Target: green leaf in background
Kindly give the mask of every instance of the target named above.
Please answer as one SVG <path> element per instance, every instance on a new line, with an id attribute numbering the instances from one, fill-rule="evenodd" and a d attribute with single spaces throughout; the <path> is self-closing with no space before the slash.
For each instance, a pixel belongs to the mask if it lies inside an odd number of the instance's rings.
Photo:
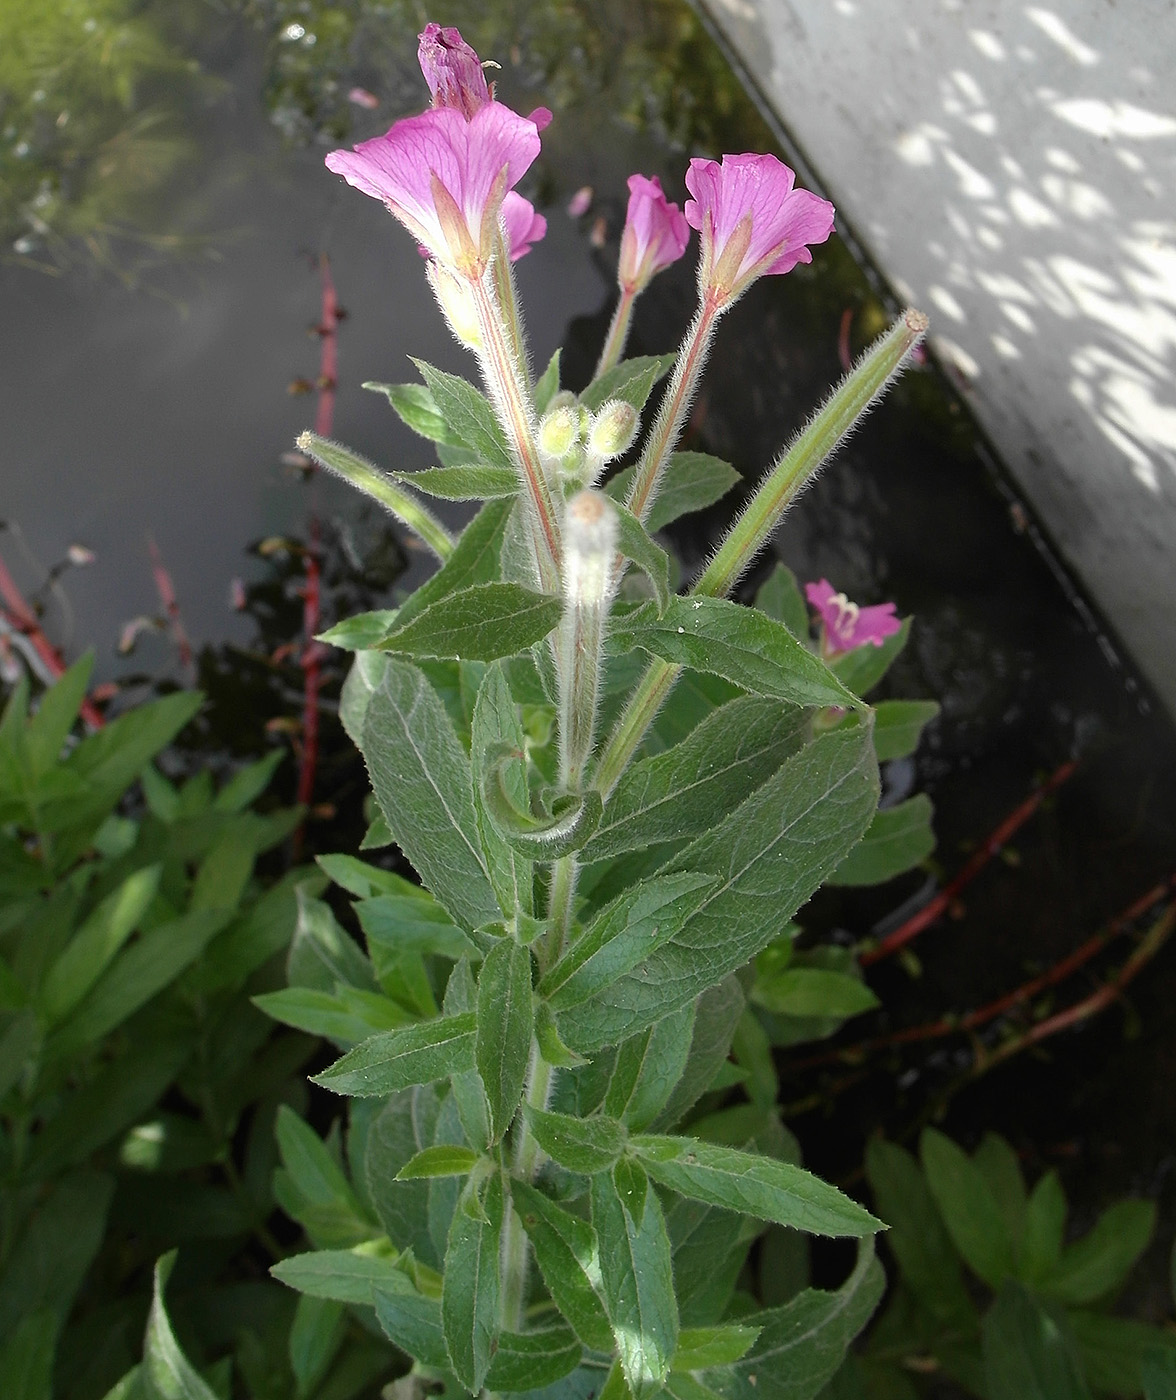
<path id="1" fill-rule="evenodd" d="M 1067 1309 L 1065 1315 L 1073 1334 L 1085 1379 L 1093 1391 L 1122 1395 L 1137 1395 L 1144 1386 L 1145 1369 L 1149 1362 L 1176 1364 L 1176 1338 L 1171 1331 L 1126 1318 L 1111 1316 L 1096 1312 Z"/>
<path id="2" fill-rule="evenodd" d="M 610 1169 L 624 1151 L 628 1135 L 624 1125 L 615 1119 L 599 1116 L 583 1118 L 541 1110 L 528 1106 L 525 1110 L 526 1120 L 539 1146 L 558 1164 L 574 1172 L 592 1174 Z"/>
<path id="3" fill-rule="evenodd" d="M 317 636 L 317 640 L 340 649 L 359 652 L 376 647 L 394 626 L 399 612 L 393 608 L 369 611 L 344 619 Z"/>
<path id="4" fill-rule="evenodd" d="M 602 1292 L 622 1368 L 634 1400 L 651 1400 L 666 1380 L 677 1344 L 678 1322 L 672 1268 L 670 1243 L 657 1194 L 647 1190 L 638 1222 L 626 1206 L 615 1173 L 602 1172 L 592 1177 L 591 1195 L 592 1220 L 599 1242 Z"/>
<path id="5" fill-rule="evenodd" d="M 1145 1400 L 1176 1400 L 1176 1357 L 1169 1353 L 1148 1356 L 1141 1363 L 1140 1368 Z"/>
<path id="6" fill-rule="evenodd" d="M 702 994 L 695 1004 L 691 1043 L 683 1071 L 657 1118 L 647 1127 L 659 1130 L 676 1125 L 709 1088 L 728 1061 L 728 1049 L 746 1004 L 741 985 L 736 976 L 732 975 Z"/>
<path id="7" fill-rule="evenodd" d="M 798 705 L 861 708 L 861 703 L 826 665 L 795 638 L 785 626 L 754 610 L 725 599 L 674 597 L 659 618 L 652 604 L 613 620 L 606 643 L 610 655 L 622 655 L 638 647 L 667 661 L 721 676 L 751 693 L 775 696 Z"/>
<path id="8" fill-rule="evenodd" d="M 611 1351 L 612 1335 L 600 1294 L 602 1286 L 597 1236 L 592 1226 L 548 1199 L 534 1188 L 513 1178 L 510 1185 L 512 1200 L 530 1240 L 543 1279 L 556 1305 L 584 1344 L 595 1351 Z"/>
<path id="9" fill-rule="evenodd" d="M 1018 1282 L 1007 1280 L 982 1324 L 982 1346 L 987 1400 L 1090 1400 L 1090 1391 L 1083 1376 L 1077 1348 L 1061 1311 L 1039 1303 Z"/>
<path id="10" fill-rule="evenodd" d="M 451 1077 L 450 1084 L 460 1121 L 467 1140 L 478 1152 L 485 1152 L 491 1141 L 490 1114 L 485 1089 L 478 1071 L 474 1068 Z M 445 1014 L 450 1015 L 477 1010 L 477 988 L 468 959 L 462 959 L 453 970 L 446 985 L 443 1007 Z"/>
<path id="11" fill-rule="evenodd" d="M 936 1129 L 927 1128 L 920 1137 L 920 1156 L 928 1184 L 953 1243 L 971 1269 L 995 1290 L 1014 1272 L 1014 1246 L 998 1203 L 983 1175 L 963 1150 Z"/>
<path id="12" fill-rule="evenodd" d="M 478 1154 L 468 1147 L 456 1145 L 438 1144 L 424 1149 L 411 1158 L 397 1174 L 397 1180 L 425 1179 L 441 1176 L 461 1176 L 469 1174 L 479 1159 Z"/>
<path id="13" fill-rule="evenodd" d="M 487 1391 L 535 1391 L 554 1384 L 575 1370 L 582 1357 L 583 1349 L 572 1330 L 565 1326 L 555 1326 L 520 1334 L 506 1332 L 501 1335 L 486 1380 Z"/>
<path id="14" fill-rule="evenodd" d="M 658 356 L 634 356 L 619 363 L 594 380 L 579 396 L 580 405 L 591 411 L 597 410 L 608 400 L 621 399 L 641 413 L 655 383 L 666 374 L 673 365 L 676 357 L 672 355 Z"/>
<path id="15" fill-rule="evenodd" d="M 45 1309 L 26 1316 L 0 1346 L 0 1394 L 7 1400 L 51 1400 L 55 1352 L 62 1321 L 60 1313 L 52 1309 Z"/>
<path id="16" fill-rule="evenodd" d="M 973 1155 L 973 1162 L 986 1181 L 1001 1211 L 1008 1234 L 1014 1242 L 1014 1254 L 1019 1253 L 1027 1207 L 1027 1194 L 1017 1155 L 1008 1142 L 996 1133 L 986 1132 Z"/>
<path id="17" fill-rule="evenodd" d="M 155 1264 L 153 1297 L 144 1345 L 142 1377 L 149 1400 L 218 1400 L 216 1394 L 200 1376 L 181 1350 L 173 1332 L 164 1301 L 164 1291 L 175 1262 L 176 1254 L 174 1250 L 159 1259 Z"/>
<path id="18" fill-rule="evenodd" d="M 652 540 L 644 525 L 621 504 L 614 502 L 613 511 L 617 524 L 617 541 L 619 552 L 638 567 L 645 575 L 653 589 L 659 613 L 663 613 L 668 604 L 670 595 L 670 570 L 668 554 Z"/>
<path id="19" fill-rule="evenodd" d="M 366 1245 L 347 1250 L 340 1249 L 314 1251 L 293 1255 L 273 1265 L 270 1270 L 273 1276 L 290 1287 L 314 1297 L 365 1306 L 370 1305 L 374 1288 L 398 1289 L 403 1287 L 404 1274 L 397 1266 L 398 1254 L 389 1251 L 385 1241 L 383 1245 Z"/>
<path id="20" fill-rule="evenodd" d="M 871 1138 L 866 1149 L 866 1174 L 874 1196 L 876 1213 L 891 1227 L 885 1238 L 897 1261 L 902 1279 L 930 1314 L 943 1324 L 968 1329 L 976 1314 L 965 1284 L 958 1255 L 952 1245 L 918 1163 L 909 1151 L 879 1138 Z"/>
<path id="21" fill-rule="evenodd" d="M 845 974 L 817 968 L 788 967 L 757 978 L 751 989 L 750 1000 L 776 1014 L 794 1016 L 811 1016 L 847 1018 L 875 1008 L 880 1004 L 872 990 L 860 979 Z"/>
<path id="22" fill-rule="evenodd" d="M 392 1343 L 422 1365 L 447 1371 L 450 1363 L 445 1341 L 440 1302 L 407 1288 L 399 1292 L 392 1292 L 381 1289 L 374 1292 L 374 1302 L 377 1319 Z"/>
<path id="23" fill-rule="evenodd" d="M 419 384 L 394 385 L 368 381 L 361 386 L 366 390 L 385 394 L 393 408 L 404 423 L 412 430 L 430 441 L 441 443 L 457 443 L 461 441 L 449 428 L 427 387 Z"/>
<path id="24" fill-rule="evenodd" d="M 729 1365 L 741 1359 L 756 1341 L 762 1328 L 734 1324 L 681 1329 L 673 1366 L 677 1371 L 695 1371 L 710 1367 Z"/>
<path id="25" fill-rule="evenodd" d="M 881 645 L 866 644 L 833 659 L 829 665 L 842 683 L 856 695 L 864 696 L 883 678 L 893 662 L 904 648 L 910 633 L 911 618 L 903 620 L 899 631 L 883 641 Z"/>
<path id="26" fill-rule="evenodd" d="M 446 1251 L 441 1306 L 445 1340 L 454 1373 L 466 1388 L 476 1394 L 484 1384 L 498 1342 L 500 1246 L 504 1209 L 502 1176 L 496 1172 L 484 1185 L 480 1199 L 476 1199 L 474 1182 L 468 1183 L 458 1208 L 454 1211 Z"/>
<path id="27" fill-rule="evenodd" d="M 340 985 L 338 992 L 332 993 L 301 987 L 291 987 L 252 998 L 254 1005 L 278 1022 L 311 1034 L 324 1037 L 346 1048 L 351 1048 L 377 1033 L 409 1024 L 413 1019 L 411 1014 L 388 997 Z"/>
<path id="28" fill-rule="evenodd" d="M 686 1137 L 646 1135 L 633 1137 L 629 1144 L 655 1182 L 690 1198 L 817 1234 L 861 1237 L 885 1226 L 845 1194 L 794 1164 Z"/>
<path id="29" fill-rule="evenodd" d="M 535 384 L 534 395 L 536 412 L 541 415 L 546 411 L 552 399 L 560 391 L 560 365 L 561 351 L 557 347 L 544 371 Z"/>
<path id="30" fill-rule="evenodd" d="M 355 910 L 367 940 L 377 978 L 383 982 L 385 967 L 395 965 L 407 954 L 432 954 L 454 961 L 466 956 L 477 955 L 475 947 L 437 901 L 424 890 L 414 889 L 411 894 L 382 894 L 358 901 Z"/>
<path id="31" fill-rule="evenodd" d="M 657 496 L 649 510 L 645 526 L 651 535 L 683 516 L 706 508 L 726 495 L 741 479 L 739 473 L 727 462 L 704 453 L 686 451 L 673 453 Z M 627 467 L 608 480 L 604 490 L 615 500 L 623 504 L 629 491 L 635 468 Z"/>
<path id="32" fill-rule="evenodd" d="M 317 1133 L 286 1105 L 280 1105 L 276 1122 L 276 1136 L 283 1166 L 296 1197 L 282 1202 L 288 1213 L 301 1222 L 315 1244 L 322 1248 L 348 1248 L 380 1233 L 364 1209 L 341 1168 Z"/>
<path id="33" fill-rule="evenodd" d="M 713 878 L 687 871 L 663 877 L 655 876 L 620 895 L 606 906 L 542 980 L 539 991 L 556 1011 L 576 1005 L 608 987 L 677 933 L 717 883 Z"/>
<path id="34" fill-rule="evenodd" d="M 691 1051 L 696 1007 L 688 1005 L 618 1046 L 614 1067 L 604 1099 L 604 1112 L 620 1120 L 632 1131 L 642 1131 L 656 1120 L 684 1072 Z"/>
<path id="35" fill-rule="evenodd" d="M 1067 1210 L 1067 1202 L 1057 1171 L 1050 1170 L 1039 1179 L 1028 1199 L 1017 1274 L 1030 1286 L 1038 1285 L 1055 1271 L 1060 1260 L 1064 1241 Z"/>
<path id="36" fill-rule="evenodd" d="M 780 704 L 778 700 L 746 695 L 721 706 L 669 751 L 640 760 L 625 771 L 609 799 L 597 830 L 579 856 L 586 863 L 664 842 L 704 834 L 773 774 L 783 761 L 803 747 L 808 721 L 805 711 Z"/>
<path id="37" fill-rule="evenodd" d="M 808 606 L 793 572 L 783 563 L 777 562 L 768 578 L 761 584 L 755 595 L 755 607 L 777 622 L 783 623 L 798 641 L 806 642 L 810 635 L 810 616 Z"/>
<path id="38" fill-rule="evenodd" d="M 299 1297 L 289 1333 L 287 1351 L 296 1386 L 296 1400 L 307 1400 L 322 1380 L 343 1342 L 345 1317 L 344 1307 L 337 1302 L 304 1294 Z"/>
<path id="39" fill-rule="evenodd" d="M 937 702 L 913 700 L 887 700 L 875 705 L 875 748 L 880 762 L 907 756 L 915 751 L 918 746 L 923 728 L 938 715 L 940 708 Z"/>
<path id="40" fill-rule="evenodd" d="M 1150 1242 L 1155 1229 L 1156 1209 L 1154 1203 L 1136 1200 L 1124 1200 L 1115 1203 L 1104 1212 L 1090 1232 L 1064 1250 L 1057 1268 L 1041 1285 L 1041 1291 L 1065 1304 L 1080 1305 L 1095 1302 L 1121 1287 L 1132 1267 Z"/>
<path id="41" fill-rule="evenodd" d="M 509 918 L 533 912 L 533 870 L 531 862 L 502 838 L 487 811 L 484 797 L 488 775 L 488 754 L 517 755 L 499 759 L 494 777 L 505 799 L 519 812 L 529 810 L 526 757 L 526 737 L 502 662 L 488 666 L 476 698 L 471 728 L 471 765 L 476 819 L 489 874 L 504 914 Z"/>
<path id="42" fill-rule="evenodd" d="M 493 582 L 479 584 L 448 594 L 415 614 L 410 621 L 401 626 L 399 619 L 378 644 L 380 649 L 412 656 L 488 661 L 521 653 L 547 636 L 560 618 L 562 600 L 534 592 L 515 583 Z"/>
<path id="43" fill-rule="evenodd" d="M 828 881 L 833 885 L 860 886 L 880 884 L 917 865 L 928 857 L 935 846 L 935 837 L 931 825 L 933 809 L 930 799 L 924 794 L 918 794 L 894 806 L 877 812 L 861 841 L 845 858 Z"/>
<path id="44" fill-rule="evenodd" d="M 526 1080 L 534 1024 L 532 987 L 531 956 L 527 948 L 511 939 L 502 939 L 487 955 L 478 978 L 476 1018 L 475 1064 L 483 1083 L 490 1110 L 492 1137 L 496 1142 L 509 1127 L 520 1102 Z"/>
<path id="45" fill-rule="evenodd" d="M 75 662 L 40 697 L 37 708 L 25 730 L 23 746 L 25 757 L 33 774 L 40 775 L 49 771 L 59 762 L 64 744 L 76 721 L 88 688 L 93 669 L 94 655 L 91 650 Z"/>
<path id="46" fill-rule="evenodd" d="M 811 1400 L 839 1368 L 851 1342 L 869 1320 L 885 1290 L 885 1276 L 874 1255 L 872 1240 L 859 1245 L 858 1261 L 848 1280 L 834 1293 L 808 1289 L 781 1307 L 740 1316 L 741 1326 L 760 1329 L 755 1343 L 740 1360 L 725 1366 L 703 1369 L 697 1377 L 725 1400 Z"/>
<path id="47" fill-rule="evenodd" d="M 513 470 L 514 465 L 492 407 L 481 392 L 464 379 L 437 369 L 423 361 L 414 358 L 413 362 L 424 378 L 440 416 L 444 419 L 451 436 L 456 438 L 489 465 Z"/>
<path id="48" fill-rule="evenodd" d="M 559 1016 L 560 1032 L 568 1046 L 583 1053 L 632 1036 L 692 1000 L 748 961 L 785 927 L 792 914 L 839 862 L 870 821 L 876 800 L 877 778 L 868 725 L 860 723 L 825 733 L 783 764 L 775 774 L 716 827 L 687 846 L 659 874 L 663 876 L 689 871 L 712 876 L 720 882 L 676 935 L 611 987 Z M 765 923 L 764 908 L 771 907 L 775 922 Z"/>
<path id="49" fill-rule="evenodd" d="M 358 1096 L 381 1096 L 418 1084 L 423 1084 L 474 1068 L 475 1013 L 462 1013 L 374 1035 L 338 1060 L 327 1070 L 314 1077 L 315 1082 L 337 1093 Z"/>
<path id="50" fill-rule="evenodd" d="M 287 977 L 291 987 L 304 987 L 333 994 L 340 985 L 375 992 L 377 985 L 370 963 L 355 942 L 341 926 L 326 903 L 313 897 L 310 882 L 297 886 L 297 916 L 294 934 L 287 960 Z"/>
<path id="51" fill-rule="evenodd" d="M 431 891 L 460 925 L 471 930 L 496 919 L 499 910 L 478 841 L 469 761 L 441 701 L 421 671 L 407 663 L 392 659 L 386 666 L 379 687 L 372 694 L 365 713 L 363 750 L 376 798 L 395 839 Z"/>

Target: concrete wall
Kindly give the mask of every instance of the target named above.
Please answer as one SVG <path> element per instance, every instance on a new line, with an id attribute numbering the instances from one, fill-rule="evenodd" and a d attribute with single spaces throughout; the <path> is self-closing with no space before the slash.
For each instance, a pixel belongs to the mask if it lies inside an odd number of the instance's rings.
<path id="1" fill-rule="evenodd" d="M 1068 560 L 1172 711 L 1176 713 L 1176 0 L 707 0 L 704 6 L 811 162 L 828 192 L 898 290 L 931 315 L 934 345 L 959 371 L 979 417 Z"/>

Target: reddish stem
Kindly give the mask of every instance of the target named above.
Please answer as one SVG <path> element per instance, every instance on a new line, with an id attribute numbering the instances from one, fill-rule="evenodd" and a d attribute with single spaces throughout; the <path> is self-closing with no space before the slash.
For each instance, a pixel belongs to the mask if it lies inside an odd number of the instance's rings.
<path id="1" fill-rule="evenodd" d="M 872 948 L 861 953 L 860 962 L 863 968 L 890 956 L 943 916 L 962 891 L 970 884 L 1016 832 L 1037 810 L 1046 797 L 1066 782 L 1076 769 L 1076 762 L 1068 761 L 1055 770 L 1037 790 L 1027 798 L 994 829 L 951 881 L 920 910 Z"/>
<path id="2" fill-rule="evenodd" d="M 59 678 L 67 668 L 60 652 L 50 642 L 34 612 L 24 597 L 2 558 L 0 558 L 0 596 L 4 598 L 6 616 L 10 626 L 27 638 L 50 672 Z M 84 722 L 92 729 L 102 728 L 105 722 L 104 717 L 91 700 L 84 699 L 80 711 Z"/>
<path id="3" fill-rule="evenodd" d="M 184 626 L 173 581 L 153 537 L 148 536 L 148 545 L 155 585 L 166 615 L 169 628 L 176 646 L 181 667 L 189 680 L 194 680 L 194 668 L 192 647 Z"/>
<path id="4" fill-rule="evenodd" d="M 843 369 L 848 373 L 852 367 L 852 360 L 850 350 L 850 334 L 853 318 L 853 308 L 847 306 L 842 314 L 839 328 L 838 343 L 838 356 Z"/>

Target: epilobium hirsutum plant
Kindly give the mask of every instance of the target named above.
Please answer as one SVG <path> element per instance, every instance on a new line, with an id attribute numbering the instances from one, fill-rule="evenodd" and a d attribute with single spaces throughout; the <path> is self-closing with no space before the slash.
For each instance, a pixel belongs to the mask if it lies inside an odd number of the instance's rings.
<path id="1" fill-rule="evenodd" d="M 816 1394 L 875 1305 L 882 1285 L 870 1242 L 880 1223 L 849 1198 L 802 1169 L 773 1107 L 743 1129 L 690 1118 L 707 1092 L 730 1082 L 732 1039 L 757 1034 L 743 1011 L 748 962 L 785 936 L 792 915 L 871 829 L 878 792 L 872 713 L 837 664 L 880 647 L 885 628 L 818 655 L 797 594 L 776 617 L 728 597 L 794 498 L 898 372 L 926 326 L 909 311 L 866 354 L 772 466 L 700 576 L 682 597 L 671 592 L 669 562 L 652 531 L 719 498 L 737 478 L 728 465 L 676 446 L 720 317 L 761 276 L 785 274 L 831 234 L 834 211 L 770 154 L 691 161 L 684 212 L 653 181 L 634 176 L 619 269 L 620 303 L 593 383 L 578 397 L 560 388 L 558 358 L 533 379 L 510 265 L 543 230 L 515 189 L 538 154 L 546 111 L 522 117 L 494 99 L 476 56 L 454 30 L 427 27 L 420 55 L 435 106 L 326 163 L 387 208 L 422 246 L 443 315 L 477 358 L 483 388 L 419 362 L 424 385 L 381 386 L 405 422 L 436 444 L 439 467 L 386 474 L 342 447 L 305 433 L 300 446 L 393 510 L 437 555 L 442 567 L 398 609 L 351 619 L 327 638 L 358 653 L 344 696 L 343 721 L 366 757 L 379 813 L 366 846 L 397 843 L 423 887 L 342 856 L 325 863 L 357 900 L 369 956 L 358 954 L 323 906 L 306 901 L 299 946 L 320 948 L 319 962 L 267 1006 L 305 1029 L 322 1029 L 346 1051 L 318 1082 L 352 1098 L 349 1200 L 310 1236 L 324 1248 L 280 1264 L 278 1275 L 320 1301 L 367 1306 L 421 1374 L 470 1391 L 744 1400 Z M 804 1291 L 784 1306 L 750 1311 L 731 1302 L 752 1241 L 770 1224 L 860 1240 L 858 1264 L 838 1293 Z M 690 227 L 701 234 L 698 312 L 676 357 L 623 359 L 631 304 L 654 275 L 685 252 Z M 455 540 L 418 494 L 485 502 Z M 633 444 L 654 384 L 670 377 L 631 467 L 606 475 Z M 313 1181 L 299 1185 L 291 1147 L 287 1198 L 314 1221 Z M 880 671 L 858 667 L 864 690 Z"/>

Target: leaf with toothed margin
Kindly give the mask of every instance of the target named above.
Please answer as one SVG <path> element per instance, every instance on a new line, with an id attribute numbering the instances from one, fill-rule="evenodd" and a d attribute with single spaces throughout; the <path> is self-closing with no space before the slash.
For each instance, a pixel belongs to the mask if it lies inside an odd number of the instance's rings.
<path id="1" fill-rule="evenodd" d="M 493 409 L 484 395 L 465 379 L 437 369 L 422 360 L 413 358 L 413 362 L 425 380 L 439 414 L 444 420 L 451 434 L 489 465 L 513 470 L 513 463 Z"/>
<path id="2" fill-rule="evenodd" d="M 676 357 L 671 354 L 659 356 L 638 356 L 627 359 L 612 367 L 592 382 L 579 396 L 580 405 L 594 412 L 609 400 L 618 399 L 628 403 L 640 413 L 643 409 L 655 383 L 665 375 L 674 364 Z"/>
<path id="3" fill-rule="evenodd" d="M 727 462 L 704 453 L 687 451 L 673 453 L 660 485 L 658 493 L 648 511 L 645 528 L 652 534 L 684 515 L 699 511 L 721 499 L 741 480 L 740 474 Z M 635 467 L 626 467 L 610 479 L 604 489 L 614 499 L 622 502 L 626 499 L 635 471 Z"/>
<path id="4" fill-rule="evenodd" d="M 548 635 L 560 619 L 562 601 L 512 583 L 490 582 L 477 584 L 446 595 L 419 612 L 405 624 L 398 617 L 391 628 L 376 644 L 379 649 L 413 656 L 486 661 L 521 654 Z"/>
<path id="5" fill-rule="evenodd" d="M 659 613 L 663 613 L 669 602 L 670 594 L 668 554 L 651 538 L 643 524 L 620 503 L 613 502 L 613 508 L 618 525 L 617 542 L 620 553 L 638 567 L 646 576 L 654 591 Z"/>
<path id="6" fill-rule="evenodd" d="M 313 1077 L 315 1082 L 337 1093 L 360 1097 L 383 1096 L 414 1085 L 428 1083 L 473 1069 L 476 1016 L 472 1011 L 457 1015 L 447 1016 L 371 1036 L 339 1059 L 329 1069 Z"/>

